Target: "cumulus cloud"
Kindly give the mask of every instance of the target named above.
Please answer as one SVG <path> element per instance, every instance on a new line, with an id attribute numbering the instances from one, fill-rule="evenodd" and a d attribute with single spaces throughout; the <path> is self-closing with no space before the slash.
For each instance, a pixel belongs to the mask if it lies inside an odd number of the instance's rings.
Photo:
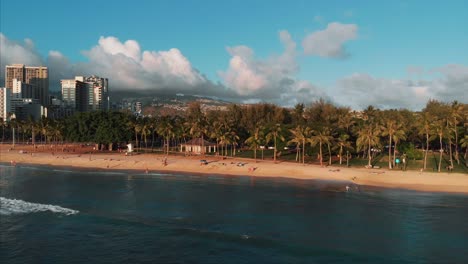
<path id="1" fill-rule="evenodd" d="M 445 101 L 452 101 L 457 100 L 460 102 L 468 103 L 468 95 L 467 91 L 468 85 L 468 66 L 455 64 L 451 64 L 436 69 L 436 73 L 437 72 L 443 76 L 435 80 L 431 84 L 431 89 L 435 99 L 441 98 Z"/>
<path id="2" fill-rule="evenodd" d="M 358 30 L 358 26 L 354 24 L 343 24 L 336 22 L 332 22 L 334 23 L 329 23 L 326 29 L 309 34 L 304 39 L 302 43 L 303 48 L 306 55 L 313 55 L 330 58 L 345 58 L 349 56 L 344 45 L 347 41 L 353 40 L 357 38 Z"/>
<path id="3" fill-rule="evenodd" d="M 220 77 L 226 86 L 234 90 L 248 102 L 265 100 L 283 105 L 293 105 L 298 102 L 310 101 L 327 96 L 313 85 L 306 81 L 296 80 L 295 75 L 298 73 L 299 67 L 297 63 L 296 44 L 287 31 L 279 31 L 279 38 L 284 47 L 283 54 L 271 56 L 265 59 L 260 59 L 256 58 L 253 50 L 246 46 L 241 46 L 227 47 L 227 52 L 231 55 L 228 70 L 219 72 Z"/>
<path id="4" fill-rule="evenodd" d="M 466 103 L 468 100 L 466 90 L 468 86 L 468 67 L 463 65 L 447 65 L 432 71 L 440 75 L 438 78 L 428 78 L 424 80 L 413 81 L 409 79 L 397 79 L 377 78 L 367 74 L 361 73 L 357 73 L 343 78 L 337 82 L 340 96 L 336 96 L 335 100 L 345 105 L 348 105 L 356 109 L 362 109 L 370 105 L 385 109 L 394 108 L 405 108 L 415 110 L 419 110 L 423 108 L 429 99 L 435 99 L 447 102 L 456 100 Z"/>
<path id="5" fill-rule="evenodd" d="M 15 64 L 22 64 L 36 66 L 44 65 L 44 62 L 38 52 L 35 48 L 33 41 L 29 39 L 25 39 L 23 43 L 10 40 L 2 33 L 0 33 L 0 78 L 3 79 L 5 78 L 4 74 L 5 74 L 4 70 L 6 65 Z M 0 85 L 3 86 L 3 84 Z"/>
<path id="6" fill-rule="evenodd" d="M 128 40 L 123 43 L 114 37 L 100 37 L 98 45 L 82 53 L 90 60 L 84 65 L 77 66 L 88 74 L 98 74 L 110 78 L 114 84 L 126 89 L 164 89 L 189 90 L 194 87 L 209 82 L 197 70 L 193 68 L 189 60 L 182 54 L 180 50 L 173 48 L 167 51 L 142 51 L 137 41 L 133 40 Z"/>
<path id="7" fill-rule="evenodd" d="M 59 89 L 61 79 L 73 78 L 77 75 L 97 75 L 109 78 L 112 90 L 130 90 L 145 91 L 149 90 L 165 92 L 189 92 L 194 94 L 218 96 L 225 94 L 232 95 L 232 91 L 226 91 L 225 87 L 213 83 L 195 69 L 181 51 L 175 48 L 165 51 L 142 51 L 138 42 L 134 40 L 129 40 L 122 42 L 116 37 L 100 37 L 96 46 L 82 52 L 88 61 L 73 63 L 59 51 L 50 51 L 44 60 L 36 49 L 32 41 L 28 39 L 21 43 L 10 40 L 4 35 L 0 33 L 1 63 L 1 68 L 4 69 L 5 65 L 21 63 L 34 66 L 45 65 L 49 67 L 49 76 L 51 89 Z M 4 80 L 4 73 L 2 69 L 0 78 Z"/>

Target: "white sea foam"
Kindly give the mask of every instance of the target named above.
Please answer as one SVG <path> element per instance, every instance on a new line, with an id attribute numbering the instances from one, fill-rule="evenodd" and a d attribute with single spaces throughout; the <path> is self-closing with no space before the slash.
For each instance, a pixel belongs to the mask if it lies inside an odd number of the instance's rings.
<path id="1" fill-rule="evenodd" d="M 79 211 L 62 207 L 61 206 L 45 204 L 33 203 L 27 202 L 22 200 L 12 199 L 8 199 L 0 196 L 0 215 L 22 214 L 40 212 L 49 211 L 55 213 L 61 213 L 67 215 L 71 215 L 79 213 Z"/>

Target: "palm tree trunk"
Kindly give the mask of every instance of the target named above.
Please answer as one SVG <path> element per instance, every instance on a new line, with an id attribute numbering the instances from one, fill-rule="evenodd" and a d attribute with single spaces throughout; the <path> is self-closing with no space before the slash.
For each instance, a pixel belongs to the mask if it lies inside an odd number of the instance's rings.
<path id="1" fill-rule="evenodd" d="M 332 161 L 331 148 L 330 144 L 327 144 L 328 148 L 329 156 L 329 165 L 331 166 L 332 165 Z"/>
<path id="2" fill-rule="evenodd" d="M 426 149 L 424 157 L 424 165 L 423 169 L 426 170 L 427 166 L 427 158 L 429 147 L 429 135 L 430 134 L 426 133 Z"/>
<path id="3" fill-rule="evenodd" d="M 277 149 L 276 142 L 276 135 L 274 138 L 274 161 L 276 162 Z"/>
<path id="4" fill-rule="evenodd" d="M 452 151 L 452 142 L 449 134 L 449 154 L 451 167 L 453 168 L 453 164 Z"/>
<path id="5" fill-rule="evenodd" d="M 443 151 L 442 138 L 441 134 L 440 136 L 439 134 L 440 144 L 440 149 L 439 153 L 440 151 L 439 161 L 438 168 L 438 172 L 442 171 L 441 170 L 442 155 Z"/>
<path id="6" fill-rule="evenodd" d="M 296 146 L 296 162 L 299 162 L 300 157 L 299 154 L 300 156 L 299 152 L 300 154 L 299 148 L 300 147 Z"/>
<path id="7" fill-rule="evenodd" d="M 35 145 L 35 130 L 33 125 L 31 129 L 32 133 L 31 131 L 32 137 L 32 144 L 34 148 Z"/>
<path id="8" fill-rule="evenodd" d="M 347 167 L 349 167 L 349 154 L 347 149 L 346 163 L 347 161 Z"/>
<path id="9" fill-rule="evenodd" d="M 371 144 L 370 139 L 369 137 L 368 148 L 368 165 L 370 168 L 371 164 L 372 157 L 371 154 Z"/>
<path id="10" fill-rule="evenodd" d="M 393 154 L 393 167 L 397 166 L 395 165 L 396 159 L 397 144 L 397 141 L 395 141 L 395 144 Z"/>
<path id="11" fill-rule="evenodd" d="M 170 139 L 168 136 L 167 141 L 166 145 L 167 143 L 166 147 L 167 151 L 167 155 L 169 155 L 170 145 Z"/>
<path id="12" fill-rule="evenodd" d="M 254 155 L 255 163 L 257 163 L 257 159 L 256 150 L 256 146 L 254 149 Z"/>
<path id="13" fill-rule="evenodd" d="M 204 142 L 204 135 L 202 131 L 201 135 L 202 143 L 202 149 L 203 157 L 205 157 L 205 153 Z"/>
<path id="14" fill-rule="evenodd" d="M 302 155 L 302 163 L 305 164 L 305 140 L 303 140 L 303 144 Z"/>
<path id="15" fill-rule="evenodd" d="M 155 134 L 153 129 L 152 134 L 152 141 L 151 148 L 151 152 L 153 152 L 154 144 L 154 134 Z"/>
<path id="16" fill-rule="evenodd" d="M 342 155 L 343 147 L 344 146 L 340 145 L 340 149 L 339 153 L 340 159 L 339 160 L 339 164 L 342 165 Z"/>
<path id="17" fill-rule="evenodd" d="M 138 134 L 136 130 L 135 131 L 135 148 L 138 148 Z"/>
<path id="18" fill-rule="evenodd" d="M 13 132 L 13 149 L 15 146 L 15 127 L 11 128 L 14 130 L 12 130 Z"/>
<path id="19" fill-rule="evenodd" d="M 322 151 L 322 143 L 320 140 L 319 145 L 319 151 L 320 161 L 320 165 L 323 166 Z"/>
<path id="20" fill-rule="evenodd" d="M 392 169 L 391 153 L 392 145 L 392 135 L 389 135 L 389 149 L 388 153 L 389 157 L 388 166 L 389 164 L 389 169 Z"/>

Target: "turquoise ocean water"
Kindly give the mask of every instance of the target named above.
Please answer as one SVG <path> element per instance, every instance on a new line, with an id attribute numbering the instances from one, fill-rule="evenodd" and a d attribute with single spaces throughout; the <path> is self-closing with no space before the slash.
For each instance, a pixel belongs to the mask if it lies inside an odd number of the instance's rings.
<path id="1" fill-rule="evenodd" d="M 246 177 L 189 175 L 81 170 L 35 166 L 16 166 L 0 165 L 0 263 L 468 263 L 468 196 L 462 195 L 428 193 L 350 185 L 350 190 L 346 191 L 347 183 L 277 179 L 257 179 Z"/>

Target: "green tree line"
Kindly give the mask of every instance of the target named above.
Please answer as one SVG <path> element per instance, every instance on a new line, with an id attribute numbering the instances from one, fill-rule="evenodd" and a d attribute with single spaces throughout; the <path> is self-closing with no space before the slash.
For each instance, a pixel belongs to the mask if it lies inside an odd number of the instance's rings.
<path id="1" fill-rule="evenodd" d="M 332 163 L 347 164 L 351 156 L 366 160 L 367 166 L 373 166 L 376 158 L 384 156 L 388 161 L 388 169 L 396 168 L 397 157 L 423 160 L 422 168 L 427 170 L 429 155 L 438 156 L 437 171 L 441 171 L 443 166 L 467 166 L 468 138 L 468 109 L 466 104 L 455 101 L 451 103 L 430 100 L 422 110 L 417 112 L 404 109 L 383 110 L 370 106 L 362 111 L 352 111 L 348 108 L 337 106 L 322 99 L 308 105 L 298 104 L 291 109 L 265 103 L 246 105 L 231 104 L 224 110 L 203 111 L 202 105 L 197 102 L 191 103 L 184 114 L 161 115 L 148 117 L 136 117 L 127 112 L 96 112 L 78 113 L 65 119 L 54 119 L 43 118 L 39 121 L 16 121 L 2 122 L 2 142 L 11 142 L 14 134 L 16 142 L 27 142 L 31 144 L 62 144 L 66 142 L 74 142 L 99 144 L 101 149 L 114 149 L 121 144 L 132 142 L 137 149 L 153 150 L 156 148 L 168 154 L 177 150 L 179 145 L 193 138 L 202 138 L 216 143 L 219 156 L 234 156 L 241 150 L 251 149 L 253 159 L 264 158 L 264 152 L 273 152 L 271 159 L 277 161 L 285 152 L 294 154 L 297 162 L 303 163 L 316 161 L 323 165 L 331 165 Z"/>

